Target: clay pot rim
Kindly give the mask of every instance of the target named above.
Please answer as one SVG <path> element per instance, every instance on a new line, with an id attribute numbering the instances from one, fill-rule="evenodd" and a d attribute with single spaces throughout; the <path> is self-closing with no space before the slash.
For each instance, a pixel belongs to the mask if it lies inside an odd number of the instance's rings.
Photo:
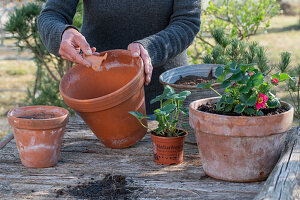
<path id="1" fill-rule="evenodd" d="M 74 109 L 83 112 L 92 112 L 104 110 L 108 109 L 117 105 L 127 100 L 132 95 L 129 93 L 123 91 L 132 91 L 140 85 L 144 83 L 144 79 L 143 77 L 141 82 L 138 77 L 145 75 L 143 74 L 144 70 L 144 66 L 142 58 L 140 56 L 138 57 L 133 57 L 137 59 L 141 62 L 141 66 L 135 76 L 127 83 L 123 86 L 117 90 L 113 92 L 106 95 L 95 98 L 87 99 L 77 99 L 73 98 L 68 95 L 65 94 L 62 88 L 62 84 L 59 85 L 59 88 L 60 92 L 64 99 L 64 101 L 69 102 L 73 105 L 77 105 L 75 109 L 72 105 L 73 110 Z M 104 102 L 107 99 L 111 99 L 114 97 L 119 97 L 117 102 L 113 102 L 113 103 L 108 102 L 108 105 L 103 106 L 103 108 L 100 108 L 98 104 L 97 109 L 93 106 L 93 105 L 100 101 L 100 102 Z M 100 56 L 106 53 L 117 52 L 128 54 L 132 57 L 131 54 L 129 50 L 120 49 L 116 49 L 114 50 L 110 50 L 102 52 L 100 52 Z M 70 70 L 75 67 L 79 65 L 78 63 L 77 65 L 73 66 Z"/>
<path id="2" fill-rule="evenodd" d="M 167 137 L 159 136 L 152 134 L 152 131 L 148 133 L 152 136 L 150 137 L 154 137 L 158 139 L 164 140 L 177 139 L 186 137 L 188 134 L 189 133 L 185 130 L 181 129 L 177 129 L 175 130 L 183 131 L 185 134 L 181 136 L 173 137 Z"/>
<path id="3" fill-rule="evenodd" d="M 212 116 L 223 117 L 228 119 L 229 118 L 234 120 L 235 119 L 244 119 L 246 120 L 251 118 L 251 119 L 255 118 L 258 119 L 271 118 L 269 117 L 281 116 L 287 114 L 291 112 L 293 112 L 294 109 L 292 105 L 284 101 L 279 101 L 282 103 L 289 109 L 285 112 L 274 115 L 264 116 L 233 116 L 225 115 L 210 113 L 202 111 L 200 111 L 196 108 L 193 106 L 199 102 L 207 100 L 211 100 L 210 101 L 219 99 L 222 97 L 210 97 L 212 98 L 207 98 L 194 101 L 190 103 L 189 107 L 191 111 L 197 113 L 197 112 L 203 114 L 203 115 Z"/>
<path id="4" fill-rule="evenodd" d="M 42 105 L 36 105 L 32 106 L 28 106 L 18 107 L 12 109 L 7 113 L 7 117 L 9 122 L 12 127 L 22 129 L 38 130 L 39 129 L 46 130 L 55 128 L 59 128 L 64 126 L 67 124 L 70 113 L 67 109 L 61 107 Z M 32 109 L 45 109 L 43 111 L 51 113 L 51 110 L 55 110 L 54 109 L 58 110 L 63 113 L 61 116 L 53 117 L 54 118 L 40 119 L 33 119 L 19 118 L 14 115 L 14 112 L 18 109 L 26 113 L 26 109 Z M 50 112 L 49 111 L 50 108 Z"/>
<path id="5" fill-rule="evenodd" d="M 162 80 L 162 77 L 165 72 L 163 72 L 159 77 L 159 81 L 163 86 L 168 85 L 174 88 L 186 89 L 191 90 L 200 90 L 200 89 L 196 87 L 198 86 L 194 86 L 179 84 L 169 83 Z M 221 83 L 214 83 L 210 86 L 214 88 L 222 86 L 221 85 Z M 191 66 L 194 66 L 192 65 L 184 65 L 186 66 L 181 66 L 176 68 L 177 69 L 179 68 L 183 68 Z M 222 64 L 205 64 L 208 65 L 219 66 Z M 175 68 L 171 69 L 167 71 L 173 70 L 175 69 Z M 199 65 L 198 63 L 197 65 Z"/>

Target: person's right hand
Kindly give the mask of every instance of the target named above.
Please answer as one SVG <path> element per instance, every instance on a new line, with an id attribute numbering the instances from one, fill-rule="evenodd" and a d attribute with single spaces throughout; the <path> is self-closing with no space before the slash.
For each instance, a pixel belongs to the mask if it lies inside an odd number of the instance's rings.
<path id="1" fill-rule="evenodd" d="M 97 50 L 94 47 L 91 49 L 84 36 L 79 32 L 75 29 L 71 27 L 68 27 L 64 32 L 62 36 L 62 38 L 60 46 L 59 53 L 62 57 L 64 59 L 75 63 L 84 65 L 88 67 L 91 67 L 91 63 L 83 58 L 79 53 L 80 48 L 84 54 L 88 55 L 92 55 Z"/>

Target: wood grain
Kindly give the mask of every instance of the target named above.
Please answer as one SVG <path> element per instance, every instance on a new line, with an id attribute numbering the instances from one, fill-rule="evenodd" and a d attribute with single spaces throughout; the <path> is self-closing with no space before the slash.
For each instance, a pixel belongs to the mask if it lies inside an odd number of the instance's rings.
<path id="1" fill-rule="evenodd" d="M 185 144 L 184 162 L 180 165 L 166 166 L 157 165 L 153 160 L 151 139 L 148 134 L 137 144 L 129 148 L 119 150 L 106 148 L 94 135 L 82 121 L 78 118 L 71 118 L 64 137 L 59 161 L 56 167 L 40 169 L 32 169 L 24 167 L 20 161 L 14 139 L 0 151 L 0 199 L 77 199 L 66 194 L 57 196 L 57 190 L 75 186 L 81 183 L 85 183 L 93 179 L 101 181 L 106 174 L 122 175 L 125 176 L 129 186 L 139 188 L 127 199 L 218 199 L 229 199 L 253 199 L 259 192 L 264 182 L 248 183 L 234 183 L 216 180 L 206 176 L 202 168 L 198 152 L 197 146 L 189 143 Z M 150 122 L 150 126 L 155 126 L 155 122 Z"/>
<path id="2" fill-rule="evenodd" d="M 256 200 L 271 199 L 281 200 L 290 199 L 300 199 L 300 139 L 300 130 L 298 127 L 298 131 L 295 127 L 291 133 L 288 136 L 285 149 L 283 152 L 281 157 L 279 161 L 268 178 L 259 194 L 255 198 Z"/>

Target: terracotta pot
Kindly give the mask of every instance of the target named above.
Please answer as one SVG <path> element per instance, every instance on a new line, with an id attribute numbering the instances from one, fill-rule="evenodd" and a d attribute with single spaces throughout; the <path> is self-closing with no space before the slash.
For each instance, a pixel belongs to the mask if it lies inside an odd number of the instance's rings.
<path id="1" fill-rule="evenodd" d="M 186 137 L 188 134 L 185 130 L 185 135 L 177 137 L 165 137 L 157 136 L 151 133 L 150 132 L 151 136 L 153 145 L 153 151 L 154 157 L 153 155 L 154 161 L 158 164 L 165 165 L 178 164 L 182 163 L 183 159 L 184 149 L 184 141 Z"/>
<path id="2" fill-rule="evenodd" d="M 128 113 L 130 111 L 137 111 L 146 115 L 145 107 L 144 86 L 144 71 L 142 61 L 140 57 L 132 57 L 130 51 L 124 50 L 114 50 L 112 51 L 102 52 L 101 57 L 107 52 L 107 59 L 101 64 L 102 68 L 98 71 L 94 71 L 92 68 L 88 68 L 82 65 L 76 65 L 65 74 L 60 84 L 60 92 L 67 105 L 76 110 L 100 141 L 107 147 L 121 149 L 132 145 L 142 139 L 146 133 L 146 129 L 141 126 L 136 118 Z"/>
<path id="3" fill-rule="evenodd" d="M 69 113 L 66 109 L 52 106 L 28 106 L 24 107 L 12 109 L 7 116 L 10 124 L 13 128 L 14 132 L 14 137 L 16 141 L 17 146 L 21 161 L 24 166 L 32 168 L 41 168 L 54 166 L 57 163 L 65 127 L 68 121 Z"/>
<path id="4" fill-rule="evenodd" d="M 209 102 L 214 103 L 220 98 L 211 98 L 195 101 L 191 103 L 189 108 L 190 118 L 190 125 L 194 128 L 201 159 L 205 173 L 214 178 L 228 181 L 241 182 L 248 182 L 265 180 L 271 172 L 279 158 L 285 141 L 286 133 L 292 125 L 294 108 L 291 105 L 284 102 L 281 103 L 288 107 L 289 111 L 276 115 L 255 117 L 239 116 L 229 116 L 213 114 L 196 110 L 201 105 Z"/>
<path id="5" fill-rule="evenodd" d="M 211 74 L 216 79 L 215 72 L 217 67 L 223 65 L 217 64 L 198 64 L 194 65 L 189 65 L 175 68 L 168 70 L 160 75 L 159 80 L 162 85 L 168 85 L 175 89 L 175 93 L 179 93 L 185 90 L 191 91 L 191 95 L 187 97 L 183 104 L 184 107 L 188 107 L 191 102 L 196 100 L 218 96 L 214 91 L 209 88 L 207 89 L 199 89 L 194 85 L 189 85 L 175 84 L 180 78 L 185 77 L 190 75 L 202 77 L 207 77 Z M 194 131 L 192 128 L 185 128 L 189 133 L 187 140 L 190 142 L 195 142 Z M 215 83 L 211 86 L 222 95 L 225 89 L 220 87 L 221 83 Z M 180 118 L 182 118 L 182 123 L 186 124 L 189 123 L 189 117 L 185 116 L 180 113 Z"/>

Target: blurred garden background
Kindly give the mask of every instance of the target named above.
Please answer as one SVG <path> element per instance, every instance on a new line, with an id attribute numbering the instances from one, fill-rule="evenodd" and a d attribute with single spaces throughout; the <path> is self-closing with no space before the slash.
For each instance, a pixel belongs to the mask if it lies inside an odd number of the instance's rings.
<path id="1" fill-rule="evenodd" d="M 194 42 L 188 49 L 191 64 L 204 63 L 215 63 L 222 64 L 237 59 L 257 62 L 262 71 L 269 73 L 277 69 L 288 72 L 299 80 L 300 72 L 300 0 L 251 0 L 247 1 L 237 0 L 214 0 L 210 1 L 204 0 L 202 8 L 202 18 L 201 30 Z M 11 131 L 6 118 L 7 111 L 14 107 L 28 105 L 45 104 L 65 107 L 58 89 L 59 80 L 67 70 L 71 67 L 71 63 L 64 61 L 49 54 L 41 42 L 37 31 L 36 22 L 37 17 L 44 4 L 45 0 L 0 0 L 0 139 Z M 298 110 L 293 124 L 298 125 L 299 116 L 299 82 L 293 84 L 282 86 L 275 91 L 282 99 L 294 104 Z M 74 21 L 74 25 L 80 28 L 82 20 L 82 1 L 80 1 Z M 244 49 L 250 49 L 246 53 Z"/>

